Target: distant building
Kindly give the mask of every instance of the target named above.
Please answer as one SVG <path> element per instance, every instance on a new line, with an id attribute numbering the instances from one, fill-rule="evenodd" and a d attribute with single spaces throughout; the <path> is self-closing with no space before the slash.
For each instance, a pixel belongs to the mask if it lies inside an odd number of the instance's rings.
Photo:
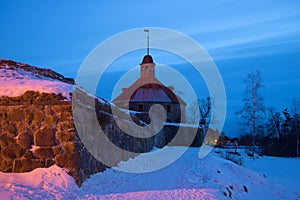
<path id="1" fill-rule="evenodd" d="M 119 107 L 135 111 L 137 111 L 139 115 L 146 123 L 150 123 L 148 114 L 147 114 L 152 104 L 158 104 L 162 105 L 165 109 L 167 113 L 167 122 L 173 122 L 177 123 L 181 122 L 185 122 L 186 114 L 186 103 L 179 97 L 175 95 L 173 91 L 175 89 L 172 87 L 167 87 L 156 78 L 155 77 L 155 64 L 151 55 L 149 55 L 149 49 L 148 54 L 144 56 L 144 57 L 140 66 L 140 76 L 130 87 L 122 89 L 122 93 L 113 100 L 113 103 Z"/>

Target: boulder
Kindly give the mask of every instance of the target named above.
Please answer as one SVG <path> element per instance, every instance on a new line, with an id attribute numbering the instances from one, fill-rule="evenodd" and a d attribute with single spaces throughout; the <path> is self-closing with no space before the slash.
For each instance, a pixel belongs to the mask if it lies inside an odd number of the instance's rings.
<path id="1" fill-rule="evenodd" d="M 34 116 L 33 120 L 36 121 L 40 121 L 40 122 L 44 120 L 45 115 L 43 111 L 41 110 L 35 110 L 34 115 Z"/>
<path id="2" fill-rule="evenodd" d="M 51 109 L 51 106 L 47 105 L 45 107 L 45 114 L 48 115 L 54 115 L 54 113 Z"/>
<path id="3" fill-rule="evenodd" d="M 41 126 L 41 121 L 34 121 L 30 124 L 29 129 L 34 130 L 38 130 Z"/>
<path id="4" fill-rule="evenodd" d="M 23 158 L 31 159 L 35 159 L 34 158 L 32 151 L 28 151 L 24 154 Z"/>
<path id="5" fill-rule="evenodd" d="M 68 142 L 73 141 L 75 141 L 75 132 L 57 132 L 56 135 L 56 137 L 60 143 Z"/>
<path id="6" fill-rule="evenodd" d="M 55 164 L 59 166 L 59 167 L 75 169 L 77 168 L 77 165 L 78 153 L 74 153 L 76 152 L 72 153 L 68 153 L 58 154 L 55 158 Z"/>
<path id="7" fill-rule="evenodd" d="M 56 146 L 52 147 L 54 155 L 54 157 L 59 154 L 62 153 L 63 153 L 63 151 L 61 147 L 62 146 Z"/>
<path id="8" fill-rule="evenodd" d="M 3 120 L 5 120 L 7 116 L 6 117 L 6 113 L 0 111 L 0 121 Z"/>
<path id="9" fill-rule="evenodd" d="M 16 108 L 18 109 L 13 109 L 7 113 L 7 117 L 9 121 L 17 122 L 22 121 L 24 121 L 25 120 L 24 109 L 20 108 Z"/>
<path id="10" fill-rule="evenodd" d="M 15 122 L 9 122 L 8 124 L 7 131 L 13 135 L 16 136 L 18 135 L 18 130 Z"/>
<path id="11" fill-rule="evenodd" d="M 47 168 L 55 164 L 54 159 L 50 158 L 46 158 L 45 163 L 45 167 Z"/>
<path id="12" fill-rule="evenodd" d="M 7 146 L 5 146 L 5 147 L 1 149 L 1 153 L 2 157 L 6 160 L 11 160 L 15 159 L 20 158 L 26 153 L 26 150 L 22 147 L 14 142 L 12 143 L 11 143 Z"/>
<path id="13" fill-rule="evenodd" d="M 34 169 L 44 167 L 45 165 L 44 161 L 37 159 L 30 159 L 22 158 L 24 159 L 20 159 L 14 160 L 13 165 L 12 172 L 17 173 L 24 172 L 28 172 L 33 170 Z"/>
<path id="14" fill-rule="evenodd" d="M 10 143 L 14 143 L 15 141 L 14 137 L 10 134 L 8 133 L 3 133 L 1 134 L 0 135 L 0 145 L 2 148 L 10 144 Z"/>
<path id="15" fill-rule="evenodd" d="M 55 146 L 56 144 L 55 134 L 56 130 L 53 128 L 47 126 L 42 129 L 39 130 L 35 132 L 34 137 L 34 144 L 37 146 Z"/>
<path id="16" fill-rule="evenodd" d="M 20 122 L 18 122 L 16 126 L 17 128 L 17 133 L 27 132 L 28 130 L 28 123 L 24 121 Z"/>
<path id="17" fill-rule="evenodd" d="M 0 159 L 0 171 L 3 172 L 11 172 L 12 170 L 12 166 L 13 162 L 12 160 L 8 160 Z"/>
<path id="18" fill-rule="evenodd" d="M 64 121 L 71 120 L 72 120 L 72 113 L 69 111 L 65 111 L 61 113 L 60 118 L 60 119 Z"/>
<path id="19" fill-rule="evenodd" d="M 62 110 L 61 109 L 61 105 L 53 105 L 52 108 L 51 108 L 53 112 L 57 115 L 59 115 L 60 114 Z"/>
<path id="20" fill-rule="evenodd" d="M 34 118 L 34 113 L 31 111 L 27 110 L 27 112 L 25 112 L 25 121 L 30 124 L 31 124 Z"/>
<path id="21" fill-rule="evenodd" d="M 46 115 L 44 122 L 48 125 L 56 125 L 57 121 L 58 121 L 58 117 L 57 117 L 54 115 L 51 116 L 51 115 L 47 116 Z"/>
<path id="22" fill-rule="evenodd" d="M 59 129 L 62 131 L 72 131 L 76 128 L 74 128 L 74 124 L 73 121 L 66 121 L 68 122 L 64 122 L 57 124 L 59 125 Z"/>
<path id="23" fill-rule="evenodd" d="M 53 149 L 50 147 L 40 147 L 36 149 L 35 148 L 34 155 L 35 157 L 40 159 L 53 158 Z"/>
<path id="24" fill-rule="evenodd" d="M 30 132 L 22 132 L 18 135 L 17 139 L 17 143 L 21 145 L 23 147 L 29 149 L 31 148 L 31 145 L 33 145 L 33 134 Z"/>
<path id="25" fill-rule="evenodd" d="M 69 153 L 77 151 L 76 150 L 76 148 L 77 146 L 75 142 L 65 142 L 67 143 L 63 143 L 63 147 L 64 151 L 65 152 Z"/>

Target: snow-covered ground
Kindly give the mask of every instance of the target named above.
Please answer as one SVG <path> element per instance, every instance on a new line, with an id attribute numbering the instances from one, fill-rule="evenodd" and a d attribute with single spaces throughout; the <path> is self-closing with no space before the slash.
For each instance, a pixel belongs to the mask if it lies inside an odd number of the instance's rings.
<path id="1" fill-rule="evenodd" d="M 66 98 L 70 99 L 70 93 L 73 89 L 73 85 L 54 79 L 47 77 L 39 75 L 23 70 L 20 68 L 14 68 L 13 66 L 4 65 L 0 67 L 0 96 L 6 96 L 15 97 L 24 94 L 27 90 L 48 93 L 53 93 L 57 94 L 61 93 Z"/>
<path id="2" fill-rule="evenodd" d="M 121 172 L 117 170 L 118 168 L 106 170 L 105 172 L 95 174 L 84 183 L 81 188 L 77 188 L 72 178 L 62 169 L 56 166 L 53 166 L 47 169 L 37 169 L 29 173 L 17 174 L 10 174 L 0 173 L 0 199 L 265 199 L 300 199 L 300 182 L 299 175 L 300 159 L 288 158 L 263 157 L 254 160 L 246 158 L 244 164 L 246 168 L 223 159 L 213 152 L 203 159 L 198 158 L 198 148 L 189 148 L 187 152 L 170 166 L 154 172 L 140 174 L 136 174 Z M 143 158 L 143 154 L 126 162 L 120 163 L 122 167 L 138 165 L 139 160 Z M 177 152 L 181 147 L 166 147 L 171 148 L 171 152 Z"/>
<path id="3" fill-rule="evenodd" d="M 267 178 L 274 182 L 278 183 L 286 188 L 288 188 L 293 191 L 294 190 L 295 192 L 300 191 L 300 159 L 298 158 L 286 158 L 274 157 L 264 156 L 263 158 L 259 158 L 254 160 L 246 156 L 245 163 L 242 165 L 249 169 L 251 169 L 262 173 L 266 175 Z"/>

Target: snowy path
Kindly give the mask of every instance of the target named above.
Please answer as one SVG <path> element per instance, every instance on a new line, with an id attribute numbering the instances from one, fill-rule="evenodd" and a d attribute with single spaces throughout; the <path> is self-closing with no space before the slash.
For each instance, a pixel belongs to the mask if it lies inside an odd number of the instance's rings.
<path id="1" fill-rule="evenodd" d="M 130 192 L 150 190 L 170 190 L 174 189 L 185 188 L 184 181 L 185 173 L 186 173 L 184 169 L 186 165 L 189 165 L 195 158 L 183 156 L 174 163 L 167 167 L 160 170 L 148 173 L 139 174 L 127 173 L 118 171 L 115 169 L 107 170 L 106 172 L 97 174 L 95 175 L 89 180 L 83 184 L 82 189 L 84 190 L 91 187 L 95 184 L 94 179 L 99 183 L 95 185 L 101 185 L 103 184 L 107 185 L 100 188 L 97 186 L 97 191 L 99 194 L 110 193 Z M 108 190 L 103 188 L 110 185 L 110 191 L 106 191 Z M 117 186 L 113 184 L 114 182 L 118 182 Z M 134 158 L 131 162 L 135 162 Z"/>
<path id="2" fill-rule="evenodd" d="M 203 166 L 204 162 L 198 159 L 198 149 L 194 149 L 194 151 L 189 151 L 188 154 L 183 156 L 170 166 L 157 171 L 141 174 L 131 174 L 118 171 L 114 169 L 108 170 L 106 172 L 97 174 L 93 176 L 80 188 L 79 195 L 88 198 L 95 196 L 101 196 L 105 199 L 184 199 L 219 199 L 225 195 L 217 189 L 208 185 L 202 188 L 201 180 L 195 179 Z M 189 167 L 195 169 L 191 171 L 187 171 Z M 190 174 L 190 172 L 195 173 L 197 174 Z M 201 186 L 196 188 L 195 185 Z M 131 162 L 135 162 L 134 158 Z"/>

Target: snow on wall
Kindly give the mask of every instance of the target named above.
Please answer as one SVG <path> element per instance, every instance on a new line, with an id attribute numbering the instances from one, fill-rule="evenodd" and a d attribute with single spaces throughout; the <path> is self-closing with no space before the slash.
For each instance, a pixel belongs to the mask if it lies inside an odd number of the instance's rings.
<path id="1" fill-rule="evenodd" d="M 7 96 L 14 97 L 19 96 L 23 94 L 28 90 L 33 91 L 37 91 L 39 92 L 61 94 L 68 99 L 70 99 L 70 94 L 73 90 L 73 85 L 58 80 L 43 76 L 34 74 L 31 72 L 26 71 L 19 68 L 15 68 L 11 66 L 5 64 L 0 66 L 0 96 Z"/>

